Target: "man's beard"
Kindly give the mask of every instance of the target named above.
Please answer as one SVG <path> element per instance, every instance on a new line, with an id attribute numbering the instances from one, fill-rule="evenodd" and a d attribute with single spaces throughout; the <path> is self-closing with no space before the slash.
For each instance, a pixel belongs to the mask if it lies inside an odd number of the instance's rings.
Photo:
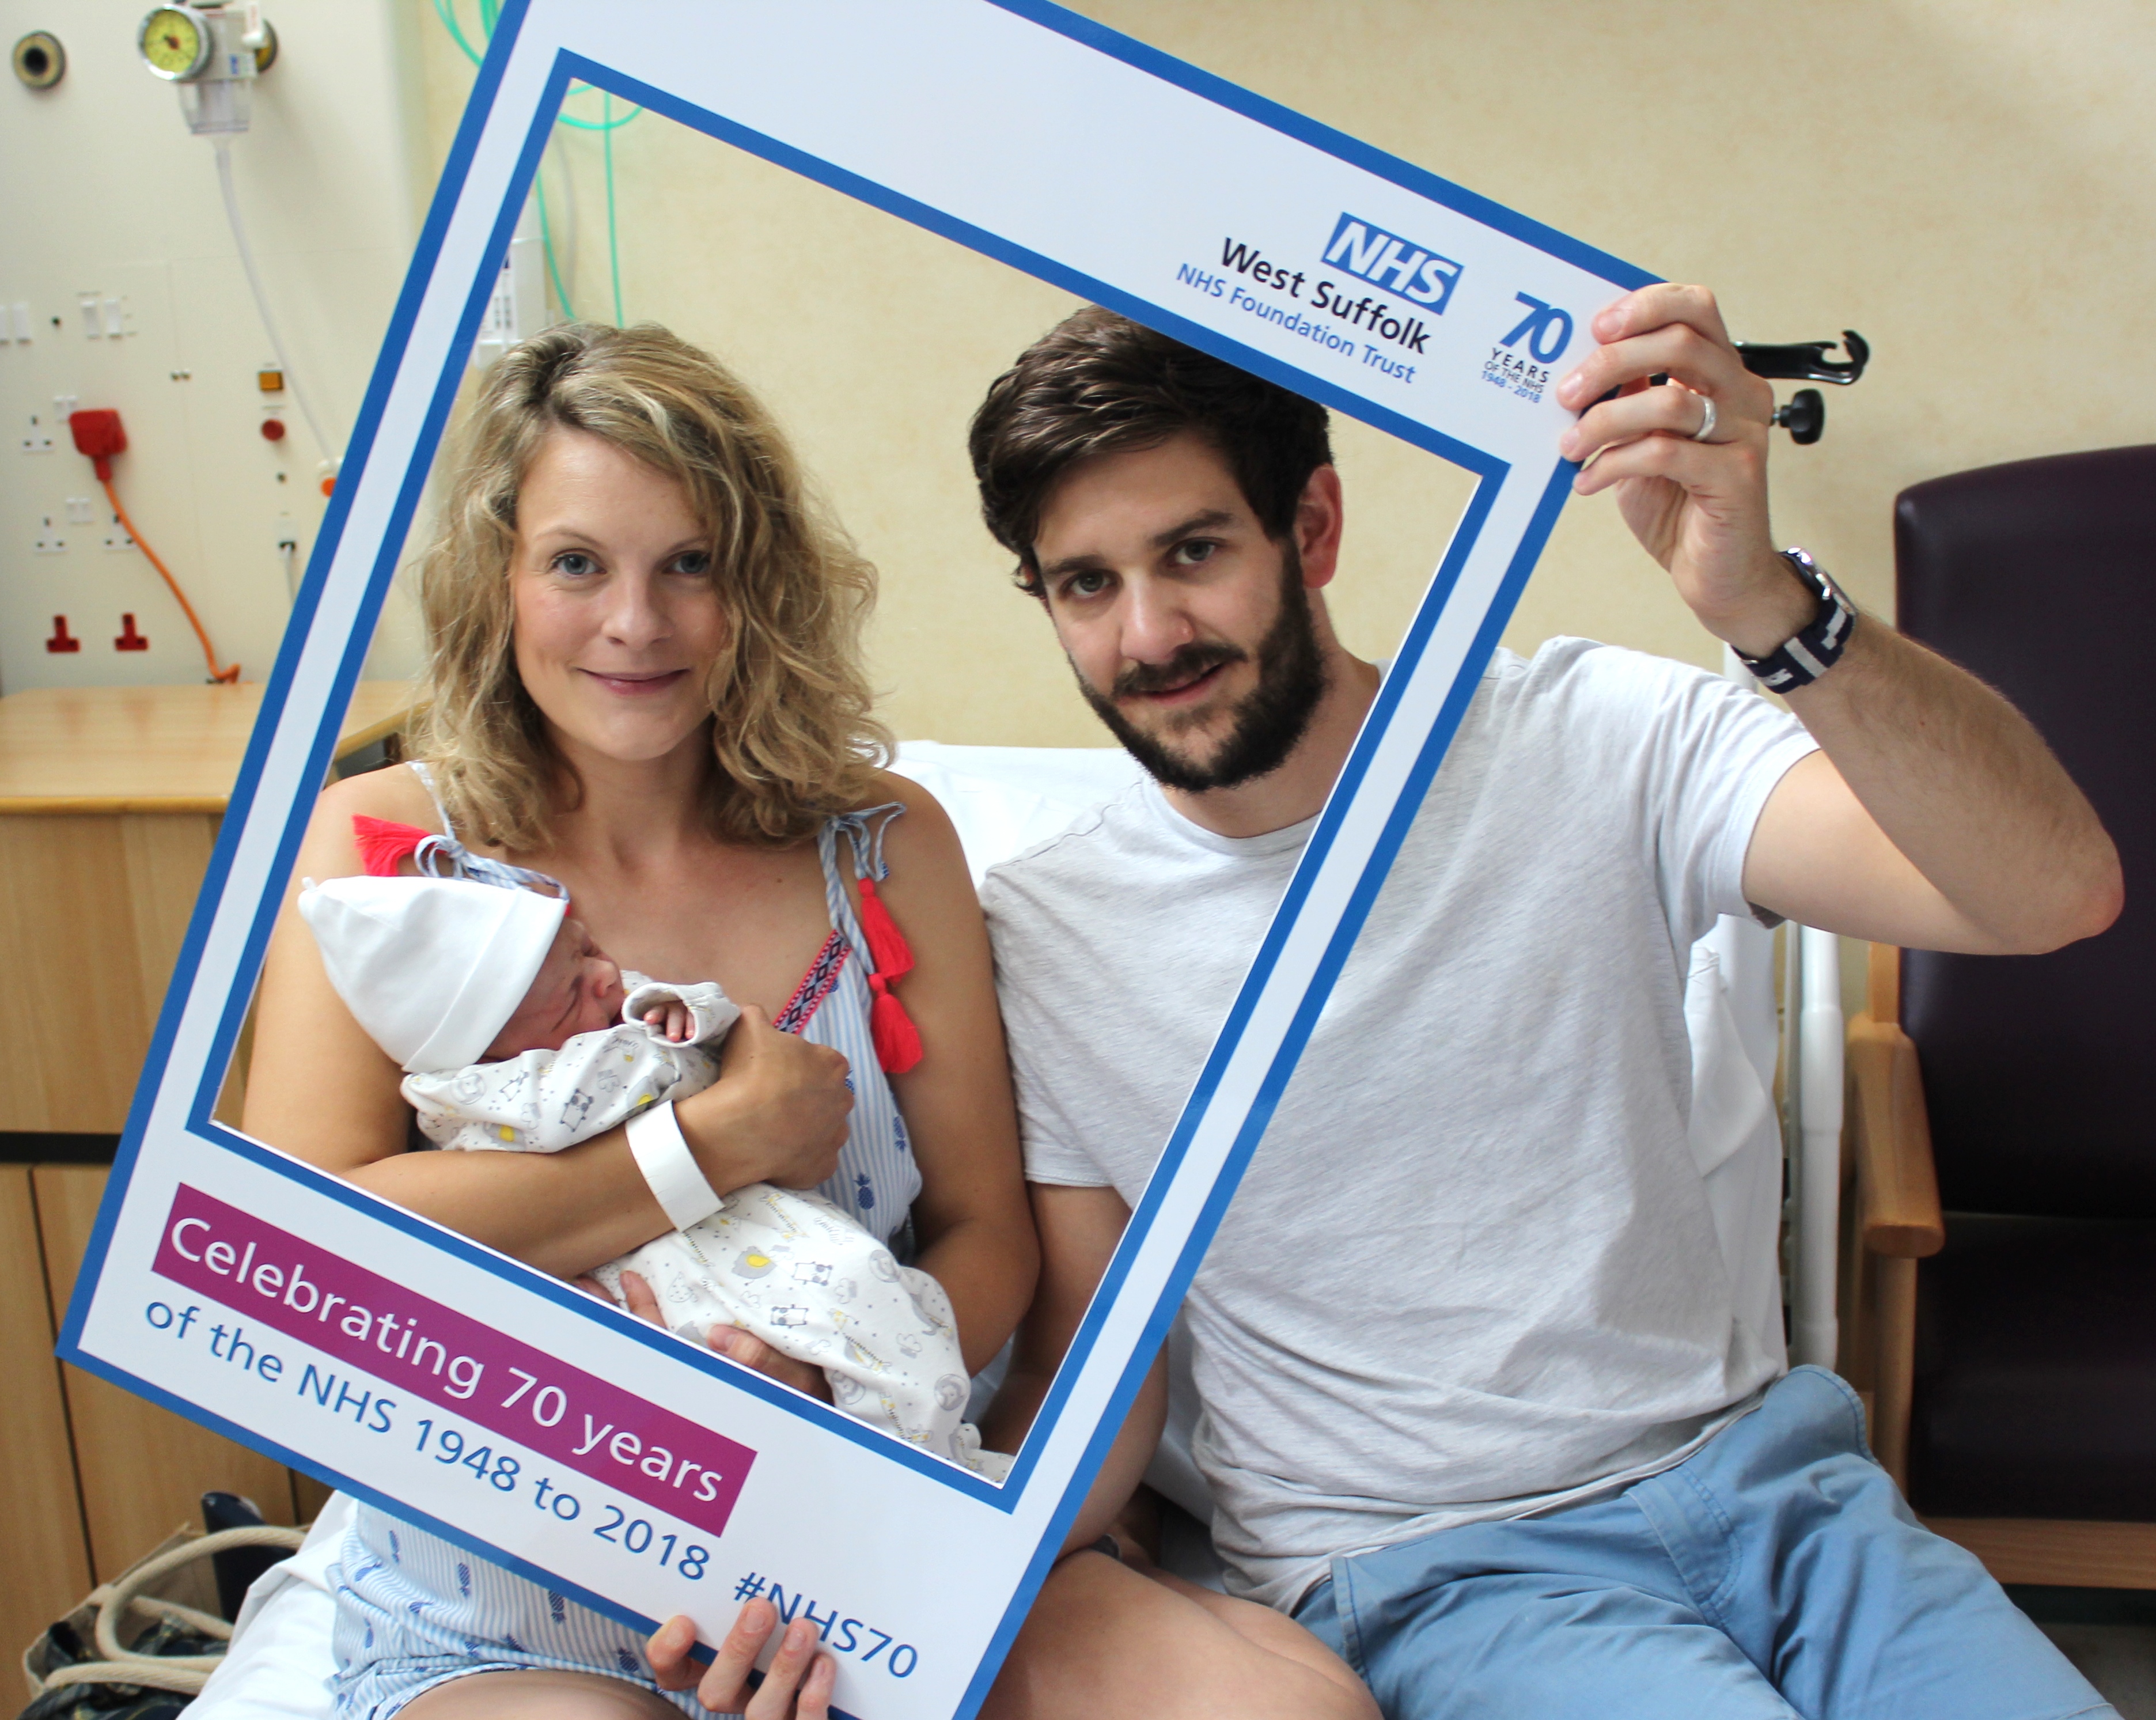
<path id="1" fill-rule="evenodd" d="M 1251 653 L 1222 642 L 1194 642 L 1163 664 L 1132 665 L 1118 675 L 1110 695 L 1103 696 L 1080 674 L 1080 690 L 1102 721 L 1147 773 L 1165 787 L 1192 793 L 1234 788 L 1278 769 L 1303 738 L 1326 689 L 1326 675 L 1297 552 L 1291 542 L 1284 547 L 1280 613 L 1255 650 L 1258 684 L 1233 710 L 1230 732 L 1210 762 L 1201 762 L 1170 750 L 1163 737 L 1137 729 L 1117 707 L 1116 699 L 1176 687 L 1218 666 L 1250 660 Z"/>

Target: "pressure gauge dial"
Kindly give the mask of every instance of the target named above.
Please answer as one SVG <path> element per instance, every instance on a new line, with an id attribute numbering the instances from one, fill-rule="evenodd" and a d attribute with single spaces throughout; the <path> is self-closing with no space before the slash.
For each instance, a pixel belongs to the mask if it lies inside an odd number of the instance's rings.
<path id="1" fill-rule="evenodd" d="M 213 48 L 209 20 L 193 6 L 177 4 L 158 7 L 144 18 L 138 34 L 138 48 L 148 69 L 161 78 L 175 82 L 195 79 L 208 67 Z"/>

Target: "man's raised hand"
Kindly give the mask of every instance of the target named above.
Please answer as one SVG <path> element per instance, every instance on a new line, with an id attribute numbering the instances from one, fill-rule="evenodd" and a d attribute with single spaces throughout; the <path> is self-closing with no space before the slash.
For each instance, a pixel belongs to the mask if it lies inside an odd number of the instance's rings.
<path id="1" fill-rule="evenodd" d="M 1628 294 L 1600 311 L 1589 326 L 1599 346 L 1558 385 L 1558 399 L 1583 415 L 1559 442 L 1563 454 L 1584 464 L 1574 490 L 1585 495 L 1614 487 L 1620 511 L 1638 540 L 1671 575 L 1679 593 L 1709 631 L 1750 656 L 1765 656 L 1813 619 L 1818 600 L 1774 552 L 1768 531 L 1767 455 L 1774 403 L 1772 388 L 1747 371 L 1726 330 L 1712 294 L 1703 288 L 1659 283 Z M 1694 439 L 1708 419 L 1707 402 L 1714 408 L 1708 440 Z M 1649 386 L 1656 374 L 1671 377 L 1671 386 Z"/>

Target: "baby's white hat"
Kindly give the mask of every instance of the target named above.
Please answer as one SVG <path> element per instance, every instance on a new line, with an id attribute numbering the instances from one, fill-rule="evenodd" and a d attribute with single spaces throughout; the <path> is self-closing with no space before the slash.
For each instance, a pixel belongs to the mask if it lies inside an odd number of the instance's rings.
<path id="1" fill-rule="evenodd" d="M 298 898 L 299 910 L 316 937 L 332 985 L 369 1035 L 409 1073 L 462 1067 L 480 1060 L 528 993 L 566 915 L 567 901 L 528 890 L 447 879 L 350 876 L 307 884 Z"/>

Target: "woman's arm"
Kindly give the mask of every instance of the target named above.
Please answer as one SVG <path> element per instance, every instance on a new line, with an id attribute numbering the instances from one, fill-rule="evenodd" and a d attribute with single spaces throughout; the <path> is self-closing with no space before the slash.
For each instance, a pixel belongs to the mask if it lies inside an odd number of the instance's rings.
<path id="1" fill-rule="evenodd" d="M 362 814 L 431 828 L 435 821 L 424 790 L 408 771 L 388 769 L 331 785 L 318 802 L 269 952 L 260 986 L 243 1128 L 250 1134 L 398 1204 L 546 1271 L 567 1277 L 615 1258 L 671 1228 L 631 1157 L 622 1128 L 555 1153 L 406 1152 L 409 1112 L 398 1091 L 402 1072 L 358 1025 L 330 983 L 313 937 L 295 910 L 300 879 L 354 875 L 364 870 L 352 837 L 352 817 Z M 844 1058 L 766 1029 L 729 1046 L 721 1081 L 678 1107 L 684 1132 L 716 1188 L 726 1190 L 764 1178 L 813 1183 L 830 1173 L 844 1135 Z"/>
<path id="2" fill-rule="evenodd" d="M 891 875 L 879 891 L 913 952 L 916 966 L 896 989 L 921 1034 L 924 1055 L 913 1070 L 891 1080 L 923 1183 L 912 1209 L 920 1267 L 934 1276 L 951 1296 L 968 1369 L 979 1370 L 998 1352 L 1031 1300 L 1039 1265 L 1038 1247 L 1022 1177 L 1014 1104 L 994 990 L 988 938 L 957 834 L 947 814 L 925 788 L 899 777 L 885 777 L 888 798 L 904 800 L 909 811 L 891 822 L 885 848 Z"/>

